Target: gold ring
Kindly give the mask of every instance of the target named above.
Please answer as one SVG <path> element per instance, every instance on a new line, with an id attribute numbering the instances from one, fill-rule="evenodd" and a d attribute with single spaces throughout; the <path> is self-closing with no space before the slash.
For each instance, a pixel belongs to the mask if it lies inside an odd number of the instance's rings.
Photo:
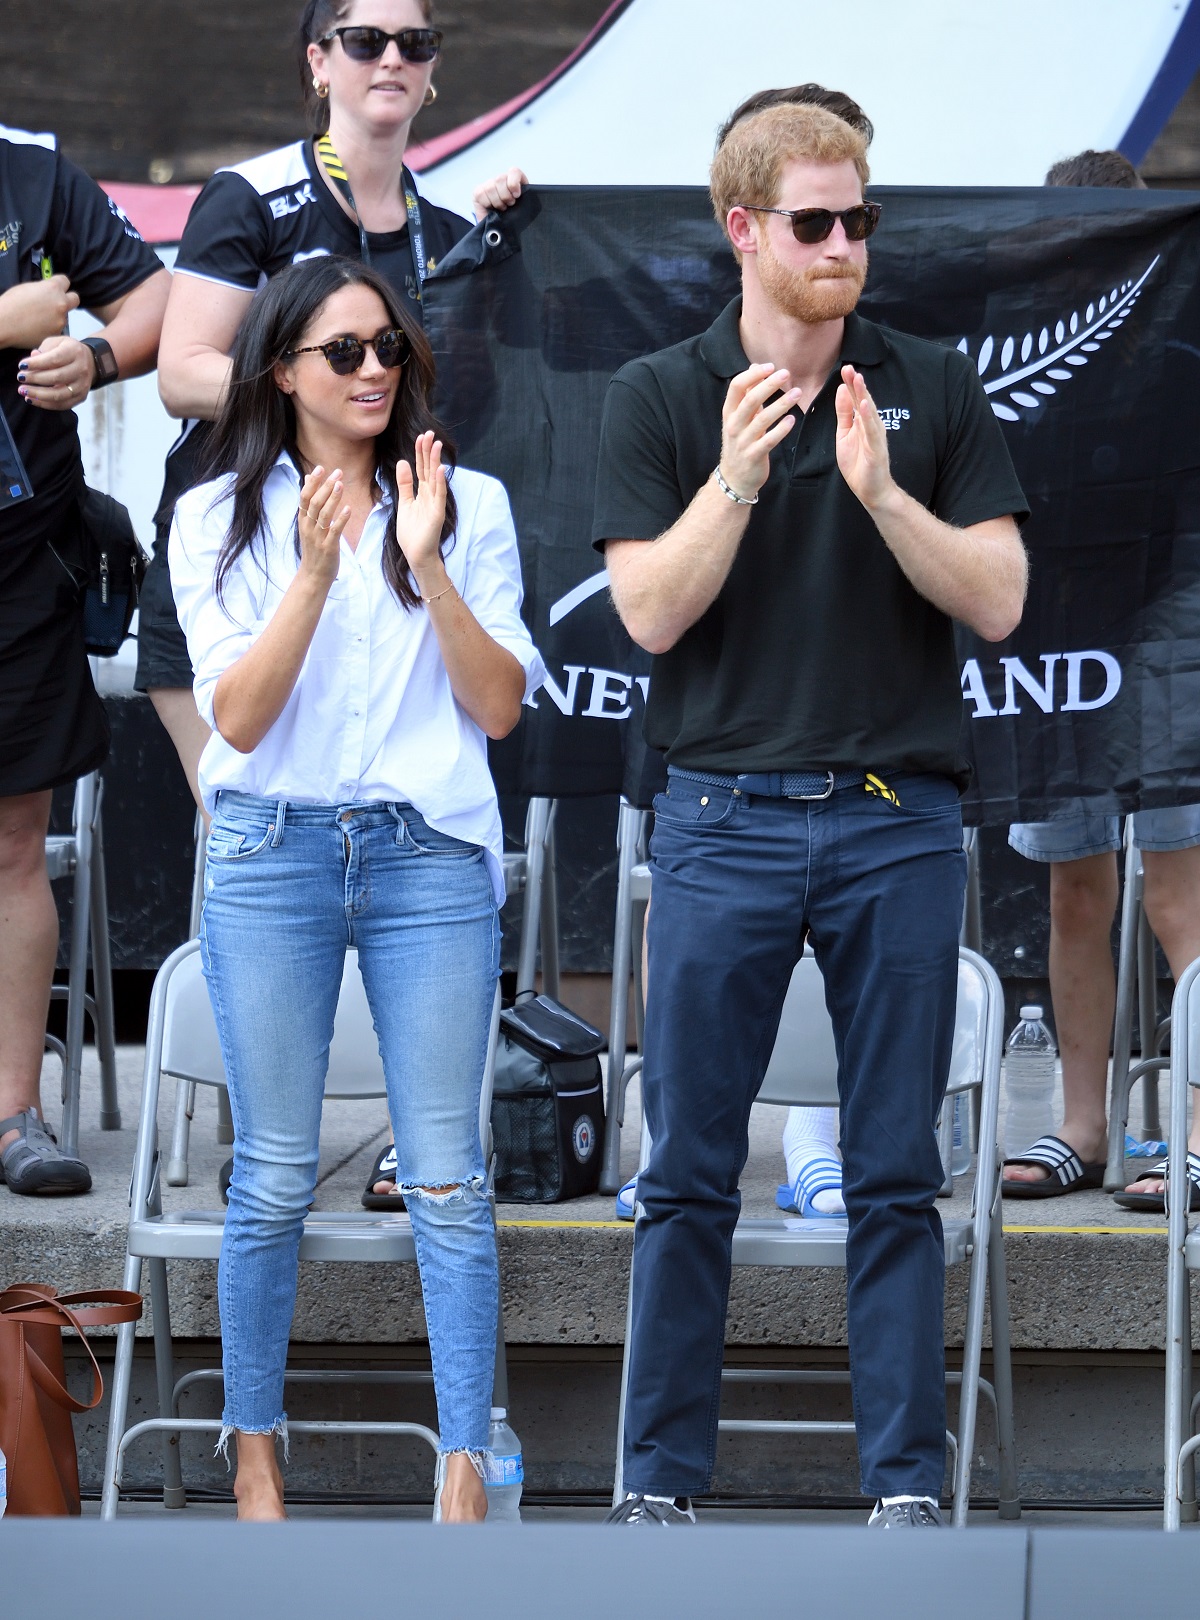
<path id="1" fill-rule="evenodd" d="M 73 385 L 66 385 L 69 397 L 73 397 L 74 393 Z"/>
<path id="2" fill-rule="evenodd" d="M 329 525 L 321 523 L 319 519 L 316 526 L 320 529 L 327 531 L 329 527 Z"/>

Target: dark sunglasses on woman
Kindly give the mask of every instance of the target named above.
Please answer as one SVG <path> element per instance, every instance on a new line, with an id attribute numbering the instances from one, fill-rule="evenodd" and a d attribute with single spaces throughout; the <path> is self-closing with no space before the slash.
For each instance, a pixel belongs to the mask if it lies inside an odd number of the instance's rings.
<path id="1" fill-rule="evenodd" d="M 877 227 L 882 210 L 882 204 L 865 202 L 845 210 L 837 211 L 820 208 L 808 208 L 796 210 L 740 205 L 750 211 L 778 214 L 789 219 L 795 239 L 802 244 L 812 245 L 825 240 L 829 237 L 837 220 L 841 220 L 847 238 L 852 241 L 862 241 L 869 237 Z"/>
<path id="2" fill-rule="evenodd" d="M 305 353 L 321 353 L 331 369 L 337 376 L 348 376 L 360 369 L 364 361 L 367 345 L 372 348 L 380 365 L 389 370 L 401 366 L 408 344 L 407 336 L 401 328 L 392 328 L 364 341 L 354 337 L 340 337 L 318 345 L 311 345 L 285 352 L 282 358 L 289 359 Z"/>
<path id="3" fill-rule="evenodd" d="M 344 26 L 333 29 L 318 42 L 325 46 L 335 37 L 340 38 L 344 52 L 351 60 L 362 63 L 377 61 L 382 57 L 389 43 L 394 41 L 403 60 L 408 63 L 423 64 L 433 61 L 438 54 L 443 38 L 442 32 L 435 29 L 407 29 L 392 33 L 370 26 Z"/>

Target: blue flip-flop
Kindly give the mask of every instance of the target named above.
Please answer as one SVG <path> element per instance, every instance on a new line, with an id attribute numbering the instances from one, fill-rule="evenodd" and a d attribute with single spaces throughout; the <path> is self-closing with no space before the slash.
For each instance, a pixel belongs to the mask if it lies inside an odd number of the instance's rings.
<path id="1" fill-rule="evenodd" d="M 616 1196 L 615 1209 L 616 1218 L 620 1220 L 633 1221 L 635 1217 L 635 1207 L 637 1180 L 636 1175 L 623 1185 Z"/>
<path id="2" fill-rule="evenodd" d="M 806 1218 L 829 1219 L 845 1218 L 840 1214 L 822 1211 L 813 1206 L 813 1200 L 818 1193 L 826 1191 L 842 1192 L 842 1164 L 833 1154 L 820 1153 L 807 1160 L 793 1183 L 779 1185 L 776 1195 L 776 1204 L 782 1211 Z"/>

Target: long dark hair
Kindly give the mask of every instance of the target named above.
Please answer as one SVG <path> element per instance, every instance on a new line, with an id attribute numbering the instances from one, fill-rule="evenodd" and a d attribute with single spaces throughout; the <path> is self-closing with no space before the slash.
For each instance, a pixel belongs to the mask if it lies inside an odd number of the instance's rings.
<path id="1" fill-rule="evenodd" d="M 202 475 L 207 479 L 233 475 L 233 513 L 216 569 L 216 589 L 219 598 L 231 568 L 244 551 L 252 549 L 264 530 L 263 492 L 270 472 L 284 449 L 304 473 L 298 448 L 295 405 L 274 381 L 273 366 L 302 342 L 303 334 L 329 297 L 343 287 L 363 285 L 378 293 L 393 325 L 403 328 L 408 340 L 398 391 L 387 426 L 376 438 L 375 479 L 393 503 L 383 546 L 383 572 L 391 589 L 408 609 L 419 602 L 396 533 L 396 462 L 402 458 L 414 465 L 415 439 L 431 429 L 443 443 L 443 463 L 450 469 L 456 462 L 456 449 L 429 406 L 436 372 L 428 339 L 388 282 L 375 270 L 347 257 L 325 255 L 292 265 L 270 280 L 254 299 L 234 346 L 230 383 L 216 423 Z M 448 487 L 442 548 L 455 532 L 457 513 L 453 492 Z M 294 537 L 299 556 L 298 526 Z"/>
<path id="2" fill-rule="evenodd" d="M 339 25 L 350 10 L 352 0 L 308 0 L 300 17 L 296 39 L 297 61 L 306 115 L 311 132 L 319 137 L 329 128 L 329 98 L 317 96 L 312 83 L 313 76 L 307 55 L 308 44 L 321 42 L 333 28 Z M 432 25 L 433 8 L 432 0 L 418 0 L 427 25 Z"/>

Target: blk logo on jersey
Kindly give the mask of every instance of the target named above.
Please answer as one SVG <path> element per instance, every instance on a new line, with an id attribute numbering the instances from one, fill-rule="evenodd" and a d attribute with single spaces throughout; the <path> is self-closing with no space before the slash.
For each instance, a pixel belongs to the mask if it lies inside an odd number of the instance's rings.
<path id="1" fill-rule="evenodd" d="M 311 182 L 306 182 L 289 194 L 273 197 L 269 200 L 269 207 L 274 218 L 281 219 L 297 213 L 307 204 L 316 203 L 316 198 Z"/>

